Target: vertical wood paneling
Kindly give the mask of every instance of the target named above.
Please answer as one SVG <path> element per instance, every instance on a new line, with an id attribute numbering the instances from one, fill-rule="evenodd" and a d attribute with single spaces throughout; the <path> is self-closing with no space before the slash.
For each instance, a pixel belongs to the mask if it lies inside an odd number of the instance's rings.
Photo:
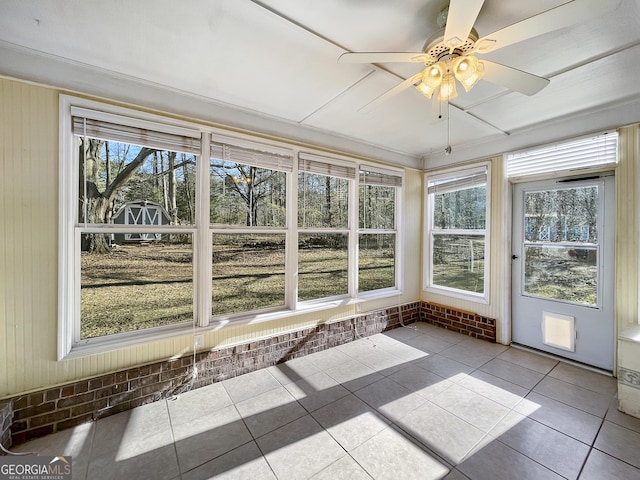
<path id="1" fill-rule="evenodd" d="M 619 164 L 616 174 L 616 292 L 615 306 L 618 332 L 627 326 L 638 323 L 638 274 L 639 266 L 638 262 L 639 234 L 639 206 L 638 185 L 640 172 L 639 165 L 639 125 L 619 129 Z"/>
<path id="2" fill-rule="evenodd" d="M 470 301 L 445 295 L 426 292 L 422 292 L 422 300 L 429 301 L 449 306 L 455 309 L 469 311 L 488 317 L 497 319 L 500 323 L 502 319 L 502 295 L 504 295 L 506 284 L 511 279 L 505 279 L 503 274 L 506 258 L 503 241 L 505 235 L 504 230 L 505 201 L 503 185 L 504 179 L 504 171 L 501 156 L 490 158 L 491 162 L 490 237 L 490 261 L 489 266 L 491 274 L 490 279 L 490 296 L 488 304 Z"/>
<path id="3" fill-rule="evenodd" d="M 56 362 L 57 322 L 58 195 L 58 91 L 0 77 L 0 336 L 0 398 L 40 389 L 109 372 L 186 354 L 192 350 L 192 337 L 187 336 L 67 361 Z M 211 348 L 248 341 L 347 317 L 356 313 L 354 304 L 327 310 L 303 314 L 270 322 L 225 328 L 205 335 L 206 345 Z M 405 262 L 405 292 L 402 302 L 416 301 L 419 293 L 419 264 L 414 256 L 419 255 L 421 228 L 414 218 L 421 218 L 421 175 L 407 177 L 405 214 L 414 215 L 409 221 L 411 225 L 404 238 Z M 364 303 L 363 311 L 395 305 L 398 301 L 397 296 Z"/>

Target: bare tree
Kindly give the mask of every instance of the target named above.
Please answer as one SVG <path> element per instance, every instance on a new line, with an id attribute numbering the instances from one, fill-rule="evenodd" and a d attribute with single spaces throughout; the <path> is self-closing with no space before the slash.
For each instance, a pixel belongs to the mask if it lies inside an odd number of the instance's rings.
<path id="1" fill-rule="evenodd" d="M 101 158 L 101 152 L 106 142 L 95 139 L 88 139 L 85 146 L 84 139 L 80 139 L 79 155 L 80 163 L 80 191 L 81 218 L 88 223 L 108 223 L 107 213 L 118 192 L 136 172 L 146 159 L 158 150 L 145 147 L 141 149 L 133 160 L 120 169 L 115 177 L 110 183 L 106 183 L 102 193 L 98 187 Z M 91 234 L 86 236 L 86 240 L 82 246 L 83 250 L 99 253 L 106 253 L 111 251 L 104 234 Z"/>

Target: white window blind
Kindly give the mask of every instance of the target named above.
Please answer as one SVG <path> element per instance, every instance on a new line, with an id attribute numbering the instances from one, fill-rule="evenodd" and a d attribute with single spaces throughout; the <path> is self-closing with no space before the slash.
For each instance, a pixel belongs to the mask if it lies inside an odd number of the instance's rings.
<path id="1" fill-rule="evenodd" d="M 291 172 L 293 168 L 293 160 L 291 156 L 268 152 L 260 151 L 233 145 L 218 143 L 211 143 L 210 152 L 211 158 L 215 158 L 230 162 L 254 166 L 267 169 Z"/>
<path id="2" fill-rule="evenodd" d="M 356 179 L 356 169 L 353 167 L 332 163 L 331 159 L 306 153 L 299 153 L 299 163 L 298 167 L 300 172 L 304 172 L 348 179 Z"/>
<path id="3" fill-rule="evenodd" d="M 428 194 L 444 193 L 459 190 L 471 188 L 487 184 L 487 171 L 485 169 L 481 171 L 470 172 L 468 171 L 457 175 L 455 174 L 445 177 L 432 179 L 428 181 Z"/>
<path id="4" fill-rule="evenodd" d="M 402 185 L 402 177 L 398 175 L 391 174 L 365 170 L 360 170 L 360 185 L 376 185 L 380 186 L 401 187 Z"/>
<path id="5" fill-rule="evenodd" d="M 188 153 L 199 155 L 201 151 L 201 133 L 195 130 L 191 131 L 187 129 L 168 127 L 168 131 L 163 131 L 150 122 L 139 121 L 139 125 L 127 125 L 98 118 L 92 118 L 88 116 L 74 115 L 72 119 L 72 130 L 74 135 L 95 138 L 108 141 L 113 141 L 170 151 Z M 95 112 L 100 116 L 106 116 L 100 112 Z M 118 118 L 114 116 L 114 121 Z"/>
<path id="6" fill-rule="evenodd" d="M 617 163 L 617 149 L 618 137 L 617 132 L 608 132 L 596 136 L 592 136 L 518 152 L 507 154 L 507 168 L 509 178 L 513 180 L 520 177 L 541 176 L 559 172 L 565 174 L 569 171 L 591 169 L 601 169 L 607 167 L 614 167 Z"/>

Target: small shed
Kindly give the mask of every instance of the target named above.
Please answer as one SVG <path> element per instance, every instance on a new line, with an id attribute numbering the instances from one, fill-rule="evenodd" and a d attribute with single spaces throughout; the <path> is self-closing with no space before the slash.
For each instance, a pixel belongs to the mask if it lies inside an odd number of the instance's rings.
<path id="1" fill-rule="evenodd" d="M 171 217 L 165 208 L 161 205 L 157 203 L 145 200 L 136 200 L 127 202 L 120 207 L 113 216 L 111 220 L 112 224 L 149 226 L 156 225 L 167 225 L 171 224 Z M 163 235 L 159 233 L 120 233 L 113 236 L 115 243 L 135 242 L 146 241 L 160 241 Z"/>

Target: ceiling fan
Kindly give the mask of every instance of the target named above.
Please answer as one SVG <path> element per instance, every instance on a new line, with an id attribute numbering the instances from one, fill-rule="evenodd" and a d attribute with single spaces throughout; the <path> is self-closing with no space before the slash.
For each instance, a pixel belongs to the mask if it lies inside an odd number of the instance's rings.
<path id="1" fill-rule="evenodd" d="M 382 102 L 413 85 L 421 93 L 430 99 L 437 92 L 437 100 L 448 101 L 457 96 L 457 82 L 468 92 L 481 78 L 526 95 L 534 95 L 549 83 L 548 79 L 487 60 L 477 58 L 476 54 L 484 54 L 548 32 L 595 18 L 617 7 L 622 0 L 574 0 L 533 16 L 497 31 L 481 37 L 473 27 L 485 0 L 451 0 L 449 6 L 442 11 L 438 19 L 441 30 L 427 40 L 421 52 L 350 52 L 342 54 L 338 59 L 338 63 L 364 63 L 377 64 L 397 62 L 408 62 L 423 63 L 425 67 L 420 71 L 374 100 L 363 108 L 369 108 Z"/>

